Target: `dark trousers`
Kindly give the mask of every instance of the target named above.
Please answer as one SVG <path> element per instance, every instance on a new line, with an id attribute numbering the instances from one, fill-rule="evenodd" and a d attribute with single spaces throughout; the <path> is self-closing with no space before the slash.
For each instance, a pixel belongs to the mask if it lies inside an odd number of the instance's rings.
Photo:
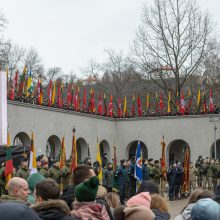
<path id="1" fill-rule="evenodd" d="M 125 184 L 120 184 L 119 187 L 119 191 L 120 201 L 122 205 L 124 204 L 125 196 Z"/>
<path id="2" fill-rule="evenodd" d="M 136 193 L 136 180 L 132 180 L 134 179 L 130 180 L 129 185 L 129 198 L 133 197 Z"/>
<path id="3" fill-rule="evenodd" d="M 174 196 L 175 184 L 174 182 L 169 182 L 169 197 L 170 199 L 174 199 Z"/>

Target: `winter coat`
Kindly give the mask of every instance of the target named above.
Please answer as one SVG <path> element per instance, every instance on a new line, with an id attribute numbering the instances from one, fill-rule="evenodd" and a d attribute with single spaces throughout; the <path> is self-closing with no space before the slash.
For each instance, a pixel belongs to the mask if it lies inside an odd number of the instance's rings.
<path id="1" fill-rule="evenodd" d="M 117 183 L 120 185 L 124 185 L 127 181 L 127 176 L 125 167 L 121 166 L 117 169 L 116 173 L 117 181 Z"/>
<path id="2" fill-rule="evenodd" d="M 75 199 L 75 194 L 74 190 L 75 192 L 75 188 L 72 184 L 71 186 L 69 186 L 65 188 L 64 187 L 63 194 L 59 197 L 66 202 L 70 209 L 72 209 L 72 204 Z"/>
<path id="3" fill-rule="evenodd" d="M 169 168 L 167 175 L 168 180 L 169 184 L 175 184 L 177 175 L 176 172 L 176 168 L 174 167 L 170 167 L 172 168 Z"/>
<path id="4" fill-rule="evenodd" d="M 46 178 L 50 177 L 49 176 L 48 169 L 43 167 L 40 171 L 40 174 Z"/>
<path id="5" fill-rule="evenodd" d="M 62 179 L 61 180 L 63 185 L 63 189 L 64 188 L 70 185 L 71 177 L 71 173 L 70 166 L 64 166 L 61 171 L 62 175 Z"/>
<path id="6" fill-rule="evenodd" d="M 113 185 L 113 178 L 114 176 L 113 171 L 114 170 L 110 169 L 106 168 L 108 169 L 104 169 L 103 174 L 103 186 L 107 188 L 111 188 Z"/>
<path id="7" fill-rule="evenodd" d="M 61 171 L 59 167 L 53 166 L 49 169 L 48 174 L 49 172 L 49 177 L 53 179 L 59 184 L 60 184 L 61 180 Z"/>
<path id="8" fill-rule="evenodd" d="M 145 163 L 142 167 L 143 178 L 143 182 L 145 180 L 149 180 L 149 170 L 147 165 Z"/>
<path id="9" fill-rule="evenodd" d="M 101 204 L 105 206 L 107 212 L 110 219 L 111 220 L 113 220 L 113 217 L 110 207 L 104 198 L 96 198 L 96 203 Z"/>
<path id="10" fill-rule="evenodd" d="M 169 220 L 170 218 L 170 214 L 166 212 L 163 212 L 158 209 L 152 209 L 152 210 L 155 215 L 155 220 Z"/>
<path id="11" fill-rule="evenodd" d="M 96 220 L 110 220 L 110 219 L 104 205 L 99 204 L 95 202 L 80 202 L 78 203 L 74 203 L 73 206 L 73 210 L 71 211 L 71 215 L 81 220 L 89 220 L 87 219 Z"/>
<path id="12" fill-rule="evenodd" d="M 65 202 L 61 200 L 48 200 L 50 201 L 45 201 L 41 203 L 37 203 L 37 204 L 32 206 L 31 208 L 33 208 L 37 213 L 40 218 L 44 220 L 76 220 L 76 218 L 71 217 L 70 210 Z"/>
<path id="13" fill-rule="evenodd" d="M 20 168 L 15 175 L 17 177 L 23 178 L 23 179 L 27 180 L 29 176 L 29 170 L 27 168 L 21 167 Z"/>
<path id="14" fill-rule="evenodd" d="M 181 214 L 177 216 L 174 220 L 191 220 L 191 213 L 192 209 L 195 204 L 196 203 L 192 203 L 190 204 L 183 210 Z"/>

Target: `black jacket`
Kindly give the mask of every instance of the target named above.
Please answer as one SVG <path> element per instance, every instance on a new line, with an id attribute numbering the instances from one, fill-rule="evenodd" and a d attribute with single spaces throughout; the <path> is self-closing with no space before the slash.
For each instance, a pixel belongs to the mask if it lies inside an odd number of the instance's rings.
<path id="1" fill-rule="evenodd" d="M 155 216 L 155 220 L 169 220 L 170 218 L 170 214 L 166 212 L 163 212 L 158 209 L 152 209 L 153 213 L 154 211 Z"/>
<path id="2" fill-rule="evenodd" d="M 66 203 L 64 201 L 60 200 L 48 200 L 50 201 L 45 201 L 32 206 L 32 207 L 37 213 L 40 218 L 44 220 L 76 220 L 76 218 L 70 216 L 70 210 Z"/>
<path id="3" fill-rule="evenodd" d="M 60 198 L 66 202 L 70 209 L 71 211 L 72 207 L 72 204 L 75 198 L 75 192 L 74 194 L 75 188 L 72 184 L 71 186 L 68 186 L 64 188 L 63 193 L 60 197 Z"/>

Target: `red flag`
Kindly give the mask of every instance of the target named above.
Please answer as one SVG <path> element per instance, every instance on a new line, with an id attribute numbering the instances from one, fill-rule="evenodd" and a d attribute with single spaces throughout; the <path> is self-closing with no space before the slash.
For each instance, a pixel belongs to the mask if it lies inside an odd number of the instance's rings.
<path id="1" fill-rule="evenodd" d="M 212 114 L 214 111 L 214 107 L 213 96 L 212 89 L 210 89 L 209 103 L 209 110 Z"/>
<path id="2" fill-rule="evenodd" d="M 180 112 L 183 116 L 185 113 L 185 105 L 184 94 L 181 95 L 180 104 Z"/>
<path id="3" fill-rule="evenodd" d="M 141 117 L 142 117 L 142 109 L 140 97 L 138 94 L 138 116 Z"/>
<path id="4" fill-rule="evenodd" d="M 158 113 L 158 96 L 156 92 L 156 98 L 155 102 L 156 106 L 156 113 Z"/>
<path id="5" fill-rule="evenodd" d="M 48 106 L 50 107 L 52 103 L 52 81 L 50 78 L 50 81 L 48 91 Z"/>
<path id="6" fill-rule="evenodd" d="M 76 141 L 75 134 L 75 130 L 73 130 L 72 144 L 71 159 L 71 173 L 74 171 L 77 166 L 77 150 Z"/>
<path id="7" fill-rule="evenodd" d="M 14 81 L 14 86 L 16 93 L 18 89 L 18 76 L 19 74 L 18 69 L 15 74 Z"/>
<path id="8" fill-rule="evenodd" d="M 162 92 L 160 95 L 160 99 L 159 103 L 161 112 L 163 113 L 164 105 L 163 101 Z"/>
<path id="9" fill-rule="evenodd" d="M 43 90 L 41 80 L 40 81 L 40 100 L 39 104 L 42 105 L 43 103 Z"/>
<path id="10" fill-rule="evenodd" d="M 122 117 L 122 105 L 120 97 L 118 97 L 118 116 L 119 118 Z"/>
<path id="11" fill-rule="evenodd" d="M 71 84 L 68 84 L 67 98 L 67 108 L 69 108 L 71 103 Z"/>
<path id="12" fill-rule="evenodd" d="M 93 114 L 95 111 L 95 102 L 94 89 L 92 89 L 92 93 L 91 96 L 92 94 L 91 99 L 91 108 Z"/>
<path id="13" fill-rule="evenodd" d="M 106 117 L 108 112 L 107 105 L 106 94 L 104 92 L 104 114 Z"/>
<path id="14" fill-rule="evenodd" d="M 98 104 L 98 114 L 101 115 L 103 114 L 102 105 L 102 93 L 100 93 Z"/>
<path id="15" fill-rule="evenodd" d="M 109 109 L 109 116 L 112 117 L 113 117 L 113 98 L 111 94 L 110 96 L 109 107 L 108 111 Z"/>
<path id="16" fill-rule="evenodd" d="M 61 108 L 61 91 L 60 82 L 58 82 L 58 96 L 57 103 L 59 108 Z"/>
<path id="17" fill-rule="evenodd" d="M 10 100 L 14 100 L 15 98 L 15 94 L 13 84 L 12 84 L 9 89 L 9 98 Z"/>
<path id="18" fill-rule="evenodd" d="M 86 110 L 86 88 L 84 87 L 83 101 L 83 112 L 86 112 L 87 108 Z"/>

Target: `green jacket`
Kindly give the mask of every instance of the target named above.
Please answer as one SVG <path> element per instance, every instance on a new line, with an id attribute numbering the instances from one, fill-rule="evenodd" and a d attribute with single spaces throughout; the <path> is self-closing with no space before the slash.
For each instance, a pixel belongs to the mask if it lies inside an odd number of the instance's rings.
<path id="1" fill-rule="evenodd" d="M 220 178 L 220 164 L 214 164 L 214 167 L 213 178 Z"/>
<path id="2" fill-rule="evenodd" d="M 50 174 L 47 176 L 53 179 L 59 184 L 61 183 L 61 172 L 60 168 L 56 167 L 57 166 L 53 166 L 49 169 L 48 173 Z"/>
<path id="3" fill-rule="evenodd" d="M 71 171 L 69 166 L 64 166 L 61 171 L 62 179 L 63 189 L 68 186 L 70 185 L 71 177 Z"/>
<path id="4" fill-rule="evenodd" d="M 159 166 L 155 165 L 154 165 L 153 169 L 153 173 L 154 179 L 160 179 L 161 175 L 161 168 Z"/>
<path id="5" fill-rule="evenodd" d="M 197 171 L 195 167 L 191 167 L 193 168 L 189 168 L 189 181 L 196 181 L 196 179 Z"/>
<path id="6" fill-rule="evenodd" d="M 21 167 L 20 168 L 17 172 L 16 175 L 16 177 L 20 177 L 26 180 L 28 179 L 29 175 L 29 170 L 27 168 Z"/>
<path id="7" fill-rule="evenodd" d="M 49 174 L 48 169 L 44 168 L 43 168 L 40 170 L 40 174 L 46 178 L 50 177 L 49 176 Z"/>
<path id="8" fill-rule="evenodd" d="M 149 174 L 150 180 L 153 180 L 154 178 L 154 171 L 153 173 L 154 166 L 152 164 L 148 164 L 147 166 L 149 170 Z"/>
<path id="9" fill-rule="evenodd" d="M 214 165 L 212 164 L 204 163 L 202 167 L 202 172 L 203 176 L 209 177 L 213 177 L 214 169 Z"/>

